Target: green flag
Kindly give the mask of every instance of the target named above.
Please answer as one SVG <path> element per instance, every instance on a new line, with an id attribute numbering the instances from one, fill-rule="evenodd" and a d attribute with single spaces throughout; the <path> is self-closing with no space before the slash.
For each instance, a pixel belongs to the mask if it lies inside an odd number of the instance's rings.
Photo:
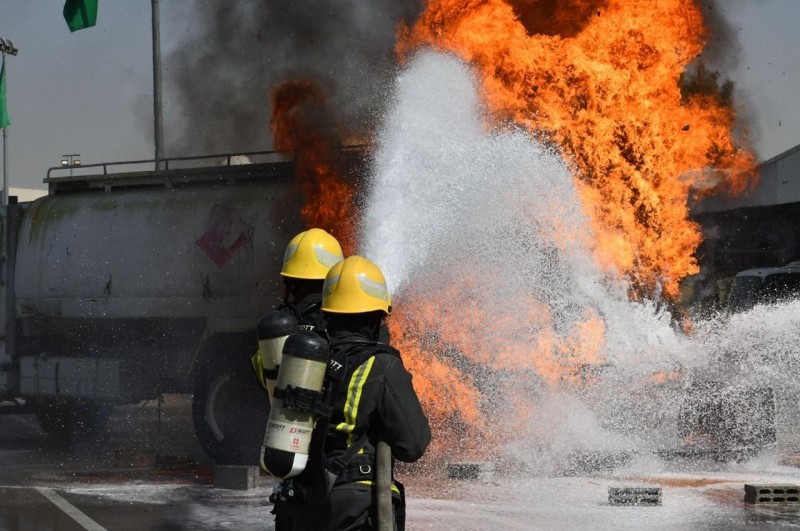
<path id="1" fill-rule="evenodd" d="M 94 26 L 97 18 L 98 0 L 66 0 L 63 11 L 63 15 L 71 32 L 73 32 Z"/>
<path id="2" fill-rule="evenodd" d="M 2 66 L 0 69 L 0 128 L 4 128 L 11 124 L 8 114 L 6 102 L 6 91 L 5 68 L 5 58 L 3 55 Z"/>

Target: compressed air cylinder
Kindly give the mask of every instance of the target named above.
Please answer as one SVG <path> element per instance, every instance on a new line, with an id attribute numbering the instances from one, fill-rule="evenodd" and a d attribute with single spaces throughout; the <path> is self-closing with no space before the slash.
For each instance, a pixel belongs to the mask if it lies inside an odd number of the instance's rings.
<path id="1" fill-rule="evenodd" d="M 309 447 L 316 416 L 310 409 L 288 408 L 292 399 L 285 399 L 287 387 L 303 389 L 312 393 L 321 393 L 330 353 L 328 343 L 316 333 L 302 331 L 289 336 L 284 345 L 282 358 L 275 390 L 275 397 L 270 413 L 261 454 L 261 467 L 272 475 L 284 479 L 294 477 L 302 472 L 307 464 Z"/>
<path id="2" fill-rule="evenodd" d="M 273 399 L 274 390 L 281 362 L 283 346 L 288 336 L 298 330 L 297 321 L 293 316 L 285 312 L 277 310 L 269 313 L 260 320 L 257 326 L 257 336 L 264 379 L 271 404 Z"/>

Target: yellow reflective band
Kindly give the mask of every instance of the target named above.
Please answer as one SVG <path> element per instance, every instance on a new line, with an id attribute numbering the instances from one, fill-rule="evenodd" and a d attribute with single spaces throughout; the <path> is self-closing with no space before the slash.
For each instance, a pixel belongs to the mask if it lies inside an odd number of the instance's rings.
<path id="1" fill-rule="evenodd" d="M 355 427 L 359 403 L 362 395 L 363 387 L 371 370 L 375 357 L 373 356 L 359 367 L 354 373 L 349 383 L 347 397 L 344 407 L 344 422 L 339 424 L 336 429 L 343 432 L 348 433 L 347 446 L 349 447 L 355 440 L 355 435 L 352 433 Z"/>
<path id="2" fill-rule="evenodd" d="M 369 480 L 366 480 L 362 481 L 358 481 L 354 483 L 367 485 L 371 486 L 375 486 L 374 482 Z M 391 485 L 391 490 L 396 493 L 400 494 L 398 487 L 394 484 Z"/>
<path id="3" fill-rule="evenodd" d="M 264 377 L 263 372 L 263 361 L 260 347 L 256 352 L 251 358 L 251 363 L 252 367 L 261 386 L 266 390 L 268 390 Z"/>

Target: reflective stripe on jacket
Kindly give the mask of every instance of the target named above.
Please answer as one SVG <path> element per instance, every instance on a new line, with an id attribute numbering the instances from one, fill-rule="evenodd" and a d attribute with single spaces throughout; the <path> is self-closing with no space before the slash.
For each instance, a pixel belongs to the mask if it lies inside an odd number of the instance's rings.
<path id="1" fill-rule="evenodd" d="M 377 442 L 382 440 L 391 446 L 393 457 L 405 462 L 413 462 L 421 457 L 429 444 L 431 436 L 429 425 L 413 387 L 411 375 L 406 371 L 400 356 L 389 353 L 387 347 L 373 342 L 358 342 L 338 341 L 332 338 L 333 357 L 345 355 L 348 361 L 347 370 L 338 394 L 333 401 L 333 412 L 325 446 L 326 457 L 334 457 L 342 453 L 363 434 L 367 433 L 367 442 L 360 453 L 374 455 Z M 362 363 L 351 363 L 351 359 Z"/>

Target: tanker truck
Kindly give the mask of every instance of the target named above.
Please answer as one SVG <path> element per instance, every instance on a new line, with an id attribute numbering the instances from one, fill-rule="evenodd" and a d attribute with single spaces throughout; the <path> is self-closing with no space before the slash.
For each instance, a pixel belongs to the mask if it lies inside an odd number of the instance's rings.
<path id="1" fill-rule="evenodd" d="M 283 289 L 278 276 L 285 244 L 303 228 L 299 218 L 301 196 L 293 189 L 294 163 L 279 154 L 250 153 L 251 159 L 264 161 L 236 166 L 234 155 L 164 160 L 162 171 L 121 171 L 123 162 L 83 166 L 81 175 L 58 175 L 58 167 L 47 173 L 48 195 L 26 204 L 11 199 L 1 218 L 4 254 L 0 315 L 0 400 L 2 413 L 34 413 L 46 434 L 65 444 L 100 429 L 114 406 L 155 399 L 166 393 L 192 393 L 194 430 L 202 447 L 218 463 L 255 464 L 269 406 L 248 365 L 256 346 L 255 327 L 260 317 L 279 302 Z"/>

